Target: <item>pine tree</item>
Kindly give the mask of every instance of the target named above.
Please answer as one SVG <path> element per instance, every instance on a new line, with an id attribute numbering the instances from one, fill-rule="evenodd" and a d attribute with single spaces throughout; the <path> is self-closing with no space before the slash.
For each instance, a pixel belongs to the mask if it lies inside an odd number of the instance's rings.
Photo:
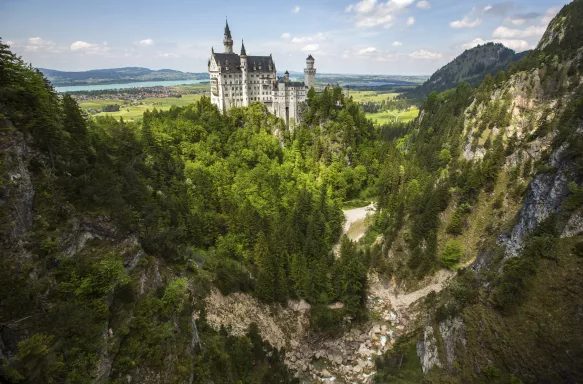
<path id="1" fill-rule="evenodd" d="M 288 255 L 285 251 L 279 255 L 276 259 L 277 263 L 276 268 L 276 274 L 274 284 L 274 292 L 275 300 L 279 302 L 284 302 L 288 297 L 288 281 L 285 269 L 285 264 L 287 263 Z"/>
<path id="2" fill-rule="evenodd" d="M 303 252 L 292 254 L 291 272 L 291 276 L 294 290 L 297 296 L 302 297 L 306 297 L 308 293 L 310 279 L 310 275 L 307 263 L 306 258 Z"/>

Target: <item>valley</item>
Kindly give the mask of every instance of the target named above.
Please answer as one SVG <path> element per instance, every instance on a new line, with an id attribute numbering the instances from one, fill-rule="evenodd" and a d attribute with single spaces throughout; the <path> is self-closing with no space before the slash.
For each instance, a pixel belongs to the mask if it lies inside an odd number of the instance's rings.
<path id="1" fill-rule="evenodd" d="M 206 74 L 128 67 L 82 72 L 39 71 L 13 51 L 13 46 L 34 57 L 49 57 L 51 53 L 121 63 L 133 57 L 148 57 L 150 63 L 189 61 L 198 54 L 199 46 L 170 44 L 157 37 L 128 39 L 126 51 L 105 41 L 61 43 L 36 38 L 6 42 L 0 40 L 0 364 L 1 384 L 251 384 L 574 383 L 583 381 L 583 121 L 583 0 L 574 0 L 559 9 L 544 9 L 518 2 L 515 10 L 495 4 L 470 11 L 455 21 L 440 21 L 451 37 L 489 28 L 487 18 L 505 23 L 477 45 L 451 43 L 457 55 L 409 49 L 409 43 L 392 25 L 378 24 L 372 13 L 394 11 L 383 2 L 359 2 L 339 10 L 319 3 L 309 5 L 339 12 L 359 30 L 374 32 L 349 37 L 362 43 L 341 51 L 337 67 L 391 68 L 395 61 L 409 69 L 435 67 L 432 76 L 316 74 L 315 59 L 332 66 L 330 48 L 339 42 L 338 31 L 302 36 L 283 31 L 269 41 L 252 36 L 237 53 L 229 21 L 221 20 L 224 52 L 209 44 L 210 58 L 196 65 L 208 67 L 210 83 L 115 87 L 137 77 L 191 78 Z M 422 31 L 425 15 L 437 15 L 437 4 L 421 1 L 408 6 L 388 16 L 409 34 Z M 121 79 L 111 87 L 63 93 L 55 91 L 53 79 L 98 85 Z M 525 41 L 520 54 L 502 45 L 500 36 L 520 31 Z M 285 46 L 289 55 L 247 56 L 253 48 Z M 275 71 L 300 59 L 307 55 L 305 73 Z M 310 23 L 308 4 L 292 8 L 290 15 Z M 538 12 L 517 14 L 518 6 Z"/>

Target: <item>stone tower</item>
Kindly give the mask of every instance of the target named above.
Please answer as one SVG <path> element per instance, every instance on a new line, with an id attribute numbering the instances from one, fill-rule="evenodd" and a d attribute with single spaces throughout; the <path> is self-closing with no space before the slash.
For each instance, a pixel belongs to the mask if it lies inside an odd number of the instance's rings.
<path id="1" fill-rule="evenodd" d="M 241 77 L 242 85 L 242 106 L 249 106 L 248 87 L 248 65 L 246 52 L 243 40 L 242 41 L 241 51 L 240 58 Z"/>
<path id="2" fill-rule="evenodd" d="M 224 42 L 224 53 L 233 53 L 233 42 L 230 30 L 228 24 L 228 22 L 226 22 L 224 37 L 223 44 Z"/>
<path id="3" fill-rule="evenodd" d="M 306 67 L 304 70 L 304 76 L 305 74 L 304 82 L 307 88 L 309 89 L 315 86 L 315 80 L 316 70 L 314 66 L 315 61 L 311 54 L 307 57 L 306 62 Z"/>

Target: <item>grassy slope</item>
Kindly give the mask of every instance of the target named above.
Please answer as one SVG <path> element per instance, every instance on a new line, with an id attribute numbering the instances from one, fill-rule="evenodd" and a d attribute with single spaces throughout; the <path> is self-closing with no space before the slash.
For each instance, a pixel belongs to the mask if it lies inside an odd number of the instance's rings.
<path id="1" fill-rule="evenodd" d="M 389 99 L 392 99 L 398 95 L 398 93 L 388 92 L 366 91 L 350 91 L 350 96 L 352 96 L 355 102 L 378 102 Z"/>
<path id="2" fill-rule="evenodd" d="M 405 111 L 389 111 L 374 113 L 367 113 L 366 117 L 375 121 L 379 124 L 384 124 L 395 120 L 395 114 L 398 115 L 398 120 L 403 122 L 407 122 L 416 118 L 419 113 L 419 109 L 415 108 L 410 109 Z"/>
<path id="3" fill-rule="evenodd" d="M 580 294 L 583 290 L 583 259 L 572 252 L 573 245 L 583 239 L 581 235 L 577 238 L 561 239 L 558 264 L 546 258 L 540 262 L 537 275 L 532 284 L 529 296 L 525 303 L 512 314 L 502 315 L 484 303 L 476 304 L 465 309 L 462 316 L 466 325 L 466 353 L 457 354 L 462 357 L 459 366 L 463 367 L 458 378 L 460 382 L 509 382 L 510 376 L 503 372 L 514 372 L 526 382 L 570 382 L 568 377 L 576 376 L 577 366 L 583 359 L 580 353 L 583 342 L 582 323 L 580 310 L 583 306 L 583 298 Z M 491 366 L 489 373 L 495 377 L 488 378 L 484 373 L 476 374 L 472 368 L 476 363 L 480 366 Z M 440 372 L 435 371 L 428 377 L 437 383 Z"/>

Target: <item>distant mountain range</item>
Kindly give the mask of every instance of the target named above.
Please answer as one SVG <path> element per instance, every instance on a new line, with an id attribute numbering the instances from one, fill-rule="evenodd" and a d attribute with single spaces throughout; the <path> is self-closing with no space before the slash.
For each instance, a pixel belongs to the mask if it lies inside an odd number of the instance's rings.
<path id="1" fill-rule="evenodd" d="M 516 62 L 531 51 L 518 53 L 498 43 L 487 43 L 465 51 L 460 55 L 437 71 L 424 83 L 420 86 L 404 93 L 410 98 L 423 99 L 433 91 L 441 92 L 455 87 L 462 82 L 467 82 L 474 86 L 478 84 L 484 79 L 487 74 L 494 74 L 505 69 L 512 63 Z"/>
<path id="2" fill-rule="evenodd" d="M 168 69 L 153 70 L 141 67 L 126 67 L 122 68 L 102 69 L 76 72 L 69 72 L 50 69 L 38 68 L 48 79 L 55 86 L 91 85 L 100 84 L 111 84 L 147 81 L 195 80 L 208 79 L 208 73 L 196 73 L 184 72 Z"/>

